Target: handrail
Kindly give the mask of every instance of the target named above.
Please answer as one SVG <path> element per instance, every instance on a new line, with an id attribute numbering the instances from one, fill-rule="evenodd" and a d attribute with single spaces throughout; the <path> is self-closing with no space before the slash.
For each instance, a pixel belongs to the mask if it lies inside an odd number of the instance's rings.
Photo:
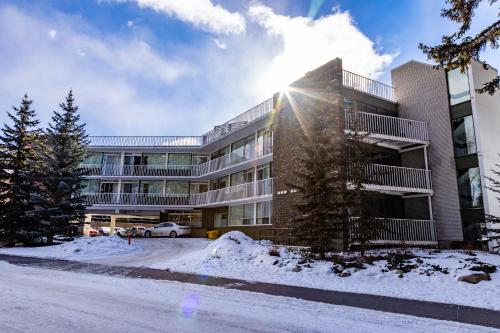
<path id="1" fill-rule="evenodd" d="M 356 112 L 348 110 L 345 110 L 345 128 L 348 130 L 357 130 L 369 133 L 393 137 L 403 138 L 406 140 L 429 143 L 428 128 L 428 123 L 426 122 L 382 115 L 358 111 Z"/>
<path id="2" fill-rule="evenodd" d="M 350 88 L 393 102 L 395 102 L 394 93 L 394 88 L 381 82 L 376 81 L 371 79 L 349 71 L 343 69 L 343 86 Z"/>
<path id="3" fill-rule="evenodd" d="M 228 187 L 196 194 L 174 194 L 152 193 L 83 193 L 85 200 L 88 205 L 142 205 L 146 206 L 150 205 L 157 206 L 205 206 L 223 202 L 227 202 L 272 195 L 273 191 L 273 178 Z"/>
<path id="4" fill-rule="evenodd" d="M 375 164 L 371 164 L 366 167 L 366 172 L 369 179 L 371 180 L 369 185 L 391 187 L 405 189 L 421 189 L 430 190 L 432 189 L 431 176 L 431 171 L 423 169 L 413 168 Z"/>
<path id="5" fill-rule="evenodd" d="M 239 148 L 225 155 L 198 165 L 125 165 L 113 164 L 109 165 L 103 164 L 80 164 L 86 170 L 88 176 L 126 176 L 181 177 L 198 177 L 207 175 L 241 163 L 254 160 L 258 158 L 272 154 L 273 148 L 273 137 L 258 142 L 254 142 L 248 145 Z"/>

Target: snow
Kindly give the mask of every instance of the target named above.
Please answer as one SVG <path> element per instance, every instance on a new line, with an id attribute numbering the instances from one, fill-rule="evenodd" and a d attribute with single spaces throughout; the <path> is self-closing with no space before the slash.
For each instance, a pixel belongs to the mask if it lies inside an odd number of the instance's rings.
<path id="1" fill-rule="evenodd" d="M 458 276 L 475 273 L 464 267 L 473 259 L 500 266 L 500 256 L 483 252 L 475 252 L 476 256 L 472 256 L 462 251 L 443 251 L 439 252 L 415 249 L 411 250 L 423 263 L 416 269 L 404 274 L 401 279 L 395 271 L 382 272 L 386 267 L 386 261 L 376 261 L 365 269 L 357 271 L 351 270 L 352 275 L 348 277 L 340 277 L 332 272 L 333 263 L 326 261 L 318 261 L 302 264 L 300 255 L 285 248 L 279 248 L 279 257 L 268 255 L 272 246 L 269 242 L 253 240 L 242 233 L 234 231 L 223 235 L 215 241 L 203 239 L 134 239 L 131 247 L 122 242 L 114 249 L 112 245 L 116 240 L 106 237 L 93 238 L 90 243 L 78 239 L 78 245 L 68 244 L 59 246 L 70 250 L 65 251 L 51 248 L 17 249 L 0 249 L 0 253 L 64 258 L 83 261 L 116 265 L 143 266 L 174 271 L 234 278 L 246 280 L 301 286 L 332 290 L 380 295 L 404 298 L 467 305 L 500 310 L 500 271 L 490 274 L 492 281 L 484 281 L 474 285 L 457 281 Z M 436 265 L 448 269 L 449 275 L 433 270 L 430 265 Z M 302 269 L 299 273 L 292 271 L 298 266 Z M 74 248 L 80 248 L 80 252 L 75 253 Z M 411 259 L 409 263 L 415 263 L 416 259 Z"/>
<path id="2" fill-rule="evenodd" d="M 420 332 L 432 333 L 443 332 L 485 333 L 498 331 L 491 328 L 463 324 L 326 304 L 249 292 L 174 282 L 124 278 L 23 267 L 0 262 L 0 293 L 2 297 L 0 304 L 0 332 L 158 332 L 359 332 L 363 333 Z"/>
<path id="3" fill-rule="evenodd" d="M 76 260 L 88 260 L 94 258 L 99 258 L 103 256 L 119 256 L 141 251 L 140 245 L 134 243 L 129 245 L 127 240 L 116 236 L 108 237 L 90 237 L 82 236 L 70 242 L 65 242 L 59 245 L 36 247 L 28 247 L 8 248 L 0 249 L 0 253 L 27 256 L 32 256 L 48 258 L 54 258 Z"/>

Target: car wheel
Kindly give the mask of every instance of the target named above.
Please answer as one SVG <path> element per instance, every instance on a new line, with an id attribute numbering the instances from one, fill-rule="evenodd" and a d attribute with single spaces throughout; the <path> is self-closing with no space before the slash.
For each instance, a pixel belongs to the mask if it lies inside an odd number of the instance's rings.
<path id="1" fill-rule="evenodd" d="M 177 236 L 177 235 L 176 231 L 171 231 L 170 234 L 171 239 L 172 238 L 176 238 Z"/>
<path id="2" fill-rule="evenodd" d="M 151 233 L 152 232 L 148 231 L 144 233 L 144 237 L 146 238 L 150 238 L 151 237 Z"/>

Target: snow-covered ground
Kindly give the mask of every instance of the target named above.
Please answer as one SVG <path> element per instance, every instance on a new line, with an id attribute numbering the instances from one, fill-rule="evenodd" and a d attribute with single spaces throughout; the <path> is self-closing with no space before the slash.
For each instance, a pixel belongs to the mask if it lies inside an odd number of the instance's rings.
<path id="1" fill-rule="evenodd" d="M 420 260 L 418 267 L 407 273 L 401 275 L 395 271 L 387 271 L 387 261 L 375 261 L 373 265 L 365 264 L 366 268 L 358 271 L 351 270 L 351 277 L 340 277 L 332 271 L 333 263 L 323 261 L 303 262 L 297 253 L 287 251 L 283 247 L 279 251 L 279 257 L 269 255 L 270 244 L 265 242 L 257 242 L 238 232 L 230 232 L 214 241 L 199 239 L 153 239 L 133 240 L 134 247 L 129 247 L 124 240 L 102 237 L 94 244 L 79 240 L 77 246 L 70 244 L 63 245 L 66 249 L 90 247 L 73 254 L 71 250 L 59 250 L 55 247 L 34 249 L 1 249 L 0 253 L 65 258 L 99 263 L 141 266 L 207 275 L 228 277 L 249 280 L 302 286 L 325 289 L 382 295 L 396 297 L 475 306 L 500 310 L 500 271 L 490 274 L 492 281 L 483 281 L 475 285 L 457 281 L 459 276 L 477 272 L 468 271 L 474 260 L 500 266 L 500 256 L 477 251 L 475 257 L 460 251 L 446 251 L 438 252 L 422 250 L 413 250 L 418 258 L 408 260 L 410 264 Z M 121 243 L 113 251 L 106 244 L 108 239 L 112 244 Z M 437 265 L 449 274 L 435 269 L 431 265 Z"/>
<path id="2" fill-rule="evenodd" d="M 325 304 L 248 292 L 174 282 L 122 278 L 15 266 L 0 261 L 0 293 L 2 297 L 0 304 L 0 332 L 169 332 L 368 332 L 372 333 L 411 332 L 460 332 L 482 333 L 499 331 L 489 328 L 462 324 Z"/>

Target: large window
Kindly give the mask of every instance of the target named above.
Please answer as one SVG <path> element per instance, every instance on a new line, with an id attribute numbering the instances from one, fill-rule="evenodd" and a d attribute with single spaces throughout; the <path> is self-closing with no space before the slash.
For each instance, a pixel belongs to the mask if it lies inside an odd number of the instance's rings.
<path id="1" fill-rule="evenodd" d="M 140 191 L 141 193 L 158 194 L 162 194 L 163 192 L 164 182 L 162 181 L 141 181 L 140 184 Z"/>
<path id="2" fill-rule="evenodd" d="M 172 154 L 168 154 L 168 165 L 173 166 L 182 166 L 191 165 L 191 154 L 181 153 L 170 153 Z"/>
<path id="3" fill-rule="evenodd" d="M 476 144 L 474 128 L 473 120 L 472 115 L 459 119 L 453 120 L 453 135 L 455 156 L 459 157 L 468 155 L 476 153 Z"/>
<path id="4" fill-rule="evenodd" d="M 249 225 L 253 224 L 254 218 L 254 204 L 243 204 L 245 205 L 229 206 L 229 225 Z"/>
<path id="5" fill-rule="evenodd" d="M 270 224 L 271 222 L 271 202 L 269 201 L 265 201 L 263 202 L 259 202 L 255 205 L 257 205 L 256 210 L 256 224 Z"/>
<path id="6" fill-rule="evenodd" d="M 96 179 L 92 179 L 88 180 L 84 180 L 82 183 L 83 187 L 81 191 L 81 192 L 86 194 L 89 193 L 99 193 L 100 191 L 100 180 Z"/>
<path id="7" fill-rule="evenodd" d="M 168 180 L 166 187 L 166 193 L 171 194 L 189 194 L 189 182 L 169 181 Z"/>
<path id="8" fill-rule="evenodd" d="M 470 100 L 470 95 L 469 84 L 468 80 L 467 73 L 461 73 L 460 69 L 458 68 L 447 72 L 448 84 L 450 99 L 450 105 L 454 105 L 462 103 Z"/>
<path id="9" fill-rule="evenodd" d="M 480 175 L 478 167 L 468 169 L 458 170 L 458 181 L 460 202 L 461 208 L 481 208 L 483 204 L 481 185 Z"/>

